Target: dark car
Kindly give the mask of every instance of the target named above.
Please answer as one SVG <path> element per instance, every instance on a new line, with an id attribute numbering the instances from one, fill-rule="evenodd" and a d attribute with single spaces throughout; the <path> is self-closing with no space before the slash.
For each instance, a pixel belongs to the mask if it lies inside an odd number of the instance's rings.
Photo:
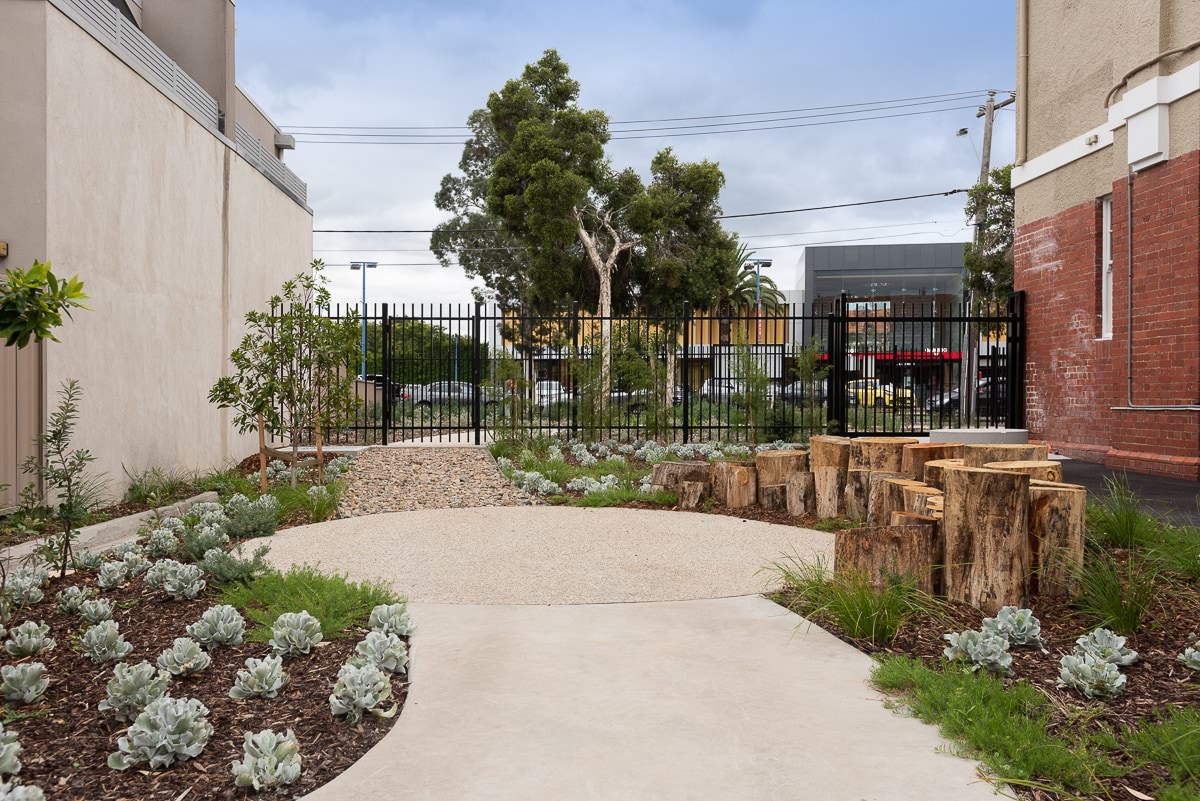
<path id="1" fill-rule="evenodd" d="M 443 381 L 409 388 L 403 401 L 416 406 L 447 406 L 451 405 L 470 406 L 474 401 L 475 387 L 468 382 L 454 381 Z M 497 403 L 497 398 L 485 389 L 480 400 L 486 405 Z"/>
<path id="2" fill-rule="evenodd" d="M 976 409 L 977 414 L 1002 415 L 1007 407 L 1007 383 L 1001 380 L 997 381 L 986 377 L 979 379 L 977 386 Z M 932 394 L 925 403 L 926 411 L 933 413 L 944 413 L 958 412 L 961 406 L 959 389 L 955 388 L 945 392 Z"/>
<path id="3" fill-rule="evenodd" d="M 826 380 L 814 381 L 807 381 L 799 380 L 785 386 L 779 391 L 779 398 L 785 402 L 797 405 L 820 405 L 826 402 L 827 392 L 827 384 Z"/>

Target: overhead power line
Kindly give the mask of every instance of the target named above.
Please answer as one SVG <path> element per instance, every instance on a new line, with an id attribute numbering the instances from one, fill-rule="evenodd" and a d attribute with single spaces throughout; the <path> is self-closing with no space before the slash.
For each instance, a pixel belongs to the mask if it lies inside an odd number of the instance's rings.
<path id="1" fill-rule="evenodd" d="M 739 117 L 769 116 L 776 114 L 789 114 L 801 112 L 883 105 L 884 104 L 936 99 L 956 99 L 983 94 L 993 90 L 983 89 L 974 89 L 955 92 L 841 104 L 737 113 L 731 113 L 660 118 L 654 118 L 610 121 L 610 125 L 622 125 L 667 122 L 678 122 L 711 119 L 728 119 Z M 470 126 L 462 125 L 286 125 L 282 127 L 288 130 L 453 130 L 467 130 Z M 1009 90 L 995 90 L 1003 93 Z"/>

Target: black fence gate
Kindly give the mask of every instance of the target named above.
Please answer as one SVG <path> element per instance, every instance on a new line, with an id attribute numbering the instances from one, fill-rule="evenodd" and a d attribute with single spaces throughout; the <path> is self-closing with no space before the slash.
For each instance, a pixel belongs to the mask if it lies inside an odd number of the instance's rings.
<path id="1" fill-rule="evenodd" d="M 1019 292 L 1002 306 L 968 309 L 943 297 L 897 299 L 834 299 L 805 306 L 786 304 L 774 309 L 744 308 L 713 312 L 684 308 L 673 314 L 630 314 L 601 318 L 577 307 L 549 313 L 482 305 L 373 305 L 362 316 L 366 337 L 364 360 L 351 371 L 359 374 L 357 413 L 343 435 L 349 443 L 376 444 L 437 439 L 476 443 L 511 434 L 567 435 L 593 439 L 691 441 L 797 441 L 822 432 L 853 436 L 898 433 L 923 435 L 936 428 L 1024 426 L 1024 298 Z M 341 306 L 328 309 L 330 317 L 342 317 Z"/>

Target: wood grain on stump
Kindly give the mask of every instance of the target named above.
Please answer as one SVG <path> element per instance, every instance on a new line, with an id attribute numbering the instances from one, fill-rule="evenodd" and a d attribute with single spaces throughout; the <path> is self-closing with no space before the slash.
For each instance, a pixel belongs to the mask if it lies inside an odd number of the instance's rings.
<path id="1" fill-rule="evenodd" d="M 933 550 L 933 534 L 929 527 L 920 525 L 906 526 L 867 527 L 838 531 L 835 535 L 835 574 L 845 576 L 863 576 L 876 588 L 883 588 L 900 576 L 911 578 L 921 591 L 932 594 L 933 588 L 932 577 L 934 565 Z"/>
<path id="2" fill-rule="evenodd" d="M 938 443 L 930 442 L 909 444 L 904 447 L 902 464 L 900 471 L 919 480 L 924 480 L 924 465 L 928 462 L 949 459 L 958 459 L 962 457 L 963 443 Z"/>
<path id="3" fill-rule="evenodd" d="M 680 483 L 686 481 L 691 481 L 707 483 L 711 481 L 712 464 L 702 461 L 664 461 L 653 465 L 650 480 L 653 491 L 678 491 Z"/>
<path id="4" fill-rule="evenodd" d="M 713 497 L 722 504 L 729 505 L 727 490 L 732 470 L 736 467 L 748 467 L 753 469 L 753 462 L 747 461 L 717 461 L 712 464 L 712 476 L 711 480 Z"/>
<path id="5" fill-rule="evenodd" d="M 872 472 L 870 476 L 867 515 L 868 526 L 888 526 L 892 511 L 904 511 L 904 488 L 921 484 L 898 473 Z"/>
<path id="6" fill-rule="evenodd" d="M 1061 482 L 1063 477 L 1061 462 L 1050 460 L 1045 461 L 1000 461 L 987 463 L 983 466 L 988 469 L 994 469 L 1009 472 L 1017 472 L 1029 475 L 1031 479 L 1055 482 Z"/>
<path id="7" fill-rule="evenodd" d="M 847 471 L 844 493 L 844 513 L 847 518 L 853 520 L 866 520 L 869 492 L 869 482 L 871 471 L 867 469 L 853 468 Z"/>
<path id="8" fill-rule="evenodd" d="M 725 498 L 724 504 L 729 508 L 734 509 L 755 505 L 757 499 L 757 484 L 755 468 L 751 464 L 735 463 L 730 463 L 724 474 L 723 490 Z"/>
<path id="9" fill-rule="evenodd" d="M 1033 584 L 1039 594 L 1055 597 L 1072 597 L 1078 588 L 1077 577 L 1085 559 L 1084 542 L 1086 527 L 1086 488 L 1077 485 L 1034 480 L 1030 484 L 1029 525 L 1034 554 Z"/>
<path id="10" fill-rule="evenodd" d="M 792 474 L 808 470 L 809 460 L 807 452 L 798 450 L 775 450 L 759 452 L 755 457 L 755 462 L 757 473 L 757 479 L 760 485 L 784 485 Z"/>
<path id="11" fill-rule="evenodd" d="M 1047 445 L 1020 444 L 966 444 L 963 449 L 963 457 L 965 465 L 969 467 L 982 467 L 990 462 L 1005 461 L 1046 461 L 1050 452 Z"/>
<path id="12" fill-rule="evenodd" d="M 993 615 L 1004 605 L 1021 605 L 1028 594 L 1028 582 L 1033 560 L 1028 525 L 1029 503 L 1029 476 L 1022 474 L 962 466 L 944 470 L 944 512 L 942 527 L 945 544 L 945 589 L 948 598 L 969 604 Z"/>
<path id="13" fill-rule="evenodd" d="M 680 481 L 678 488 L 678 504 L 681 509 L 693 510 L 699 508 L 709 496 L 710 484 L 706 482 L 694 481 Z"/>
<path id="14" fill-rule="evenodd" d="M 929 512 L 928 500 L 932 497 L 939 497 L 943 494 L 942 490 L 923 484 L 914 484 L 904 488 L 904 512 L 925 515 Z"/>
<path id="15" fill-rule="evenodd" d="M 904 446 L 918 443 L 914 437 L 860 437 L 851 440 L 850 462 L 849 467 L 888 472 L 902 472 Z"/>
<path id="16" fill-rule="evenodd" d="M 928 528 L 931 533 L 933 545 L 931 579 L 931 595 L 944 595 L 943 578 L 944 544 L 941 535 L 940 520 L 931 516 L 905 512 L 893 512 L 888 525 L 895 526 L 908 526 L 915 525 Z"/>
<path id="17" fill-rule="evenodd" d="M 943 471 L 949 467 L 964 466 L 964 460 L 960 459 L 947 459 L 945 460 L 932 460 L 925 463 L 923 479 L 927 485 L 941 489 L 944 489 L 943 480 Z"/>
<path id="18" fill-rule="evenodd" d="M 786 484 L 765 485 L 760 483 L 758 486 L 758 502 L 760 507 L 766 510 L 782 511 L 787 509 Z"/>
<path id="19" fill-rule="evenodd" d="M 815 478 L 812 472 L 803 472 L 791 474 L 786 485 L 786 501 L 788 514 L 798 516 L 816 515 L 816 501 Z"/>
<path id="20" fill-rule="evenodd" d="M 814 473 L 816 467 L 839 467 L 844 470 L 849 467 L 850 449 L 850 439 L 846 437 L 827 435 L 817 435 L 809 438 L 809 464 Z"/>
<path id="21" fill-rule="evenodd" d="M 821 519 L 828 519 L 844 515 L 844 491 L 847 473 L 845 468 L 834 466 L 817 466 L 813 470 L 815 484 L 817 516 Z"/>

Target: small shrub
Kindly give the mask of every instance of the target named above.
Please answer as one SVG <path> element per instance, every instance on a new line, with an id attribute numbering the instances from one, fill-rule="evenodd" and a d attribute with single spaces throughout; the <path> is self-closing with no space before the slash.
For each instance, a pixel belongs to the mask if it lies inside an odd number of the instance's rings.
<path id="1" fill-rule="evenodd" d="M 1003 606 L 995 617 L 987 618 L 982 621 L 982 633 L 1003 637 L 1010 645 L 1044 648 L 1045 643 L 1041 636 L 1041 624 L 1030 609 L 1013 606 Z"/>
<path id="2" fill-rule="evenodd" d="M 4 725 L 0 722 L 0 775 L 15 776 L 21 770 L 21 763 L 19 758 L 22 748 L 18 741 L 16 732 L 5 730 Z"/>
<path id="3" fill-rule="evenodd" d="M 388 676 L 378 668 L 371 665 L 358 666 L 346 663 L 340 670 L 329 701 L 332 714 L 336 717 L 346 717 L 349 722 L 357 723 L 365 712 L 381 718 L 389 718 L 395 715 L 398 706 L 394 704 L 388 709 L 381 708 L 392 696 L 392 687 Z"/>
<path id="4" fill-rule="evenodd" d="M 951 662 L 969 662 L 972 672 L 982 668 L 990 672 L 1005 675 L 1011 675 L 1012 657 L 1008 651 L 1010 643 L 1005 637 L 974 630 L 969 630 L 959 633 L 949 633 L 943 637 L 950 645 L 943 650 L 944 657 Z"/>
<path id="5" fill-rule="evenodd" d="M 322 522 L 330 519 L 335 515 L 339 500 L 337 491 L 332 487 L 325 485 L 314 485 L 309 487 L 306 493 L 308 517 L 311 522 Z"/>
<path id="6" fill-rule="evenodd" d="M 270 545 L 263 545 L 256 549 L 250 557 L 246 557 L 242 546 L 238 545 L 231 551 L 215 548 L 209 550 L 198 564 L 199 568 L 217 584 L 227 584 L 237 582 L 245 582 L 255 577 L 266 573 L 269 568 L 266 557 L 270 550 Z"/>
<path id="7" fill-rule="evenodd" d="M 46 669 L 44 664 L 40 662 L 26 663 L 0 666 L 0 695 L 10 701 L 27 704 L 36 702 L 42 697 L 48 687 L 49 681 L 45 675 Z"/>
<path id="8" fill-rule="evenodd" d="M 1195 582 L 1200 581 L 1200 527 L 1191 526 L 1179 527 L 1168 526 L 1163 529 L 1160 542 L 1150 552 L 1151 559 L 1161 570 L 1176 574 L 1189 581 Z"/>
<path id="9" fill-rule="evenodd" d="M 245 620 L 234 607 L 227 605 L 216 605 L 207 609 L 198 621 L 187 626 L 186 632 L 203 646 L 209 648 L 225 645 L 233 645 L 242 643 L 245 627 Z"/>
<path id="10" fill-rule="evenodd" d="M 409 659 L 406 645 L 396 634 L 372 631 L 356 646 L 354 663 L 358 665 L 371 664 L 388 674 L 405 672 Z"/>
<path id="11" fill-rule="evenodd" d="M 270 536 L 275 532 L 280 512 L 280 506 L 277 500 L 270 495 L 263 495 L 251 502 L 245 495 L 239 493 L 230 498 L 225 507 L 225 513 L 228 519 L 225 531 L 231 538 L 240 539 Z"/>
<path id="12" fill-rule="evenodd" d="M 199 562 L 211 548 L 222 548 L 229 543 L 230 539 L 224 532 L 224 524 L 219 525 L 215 524 L 211 526 L 185 529 L 180 536 L 180 549 L 184 557 L 193 562 Z"/>
<path id="13" fill-rule="evenodd" d="M 125 735 L 118 739 L 118 751 L 108 757 L 108 767 L 117 770 L 124 770 L 137 765 L 145 764 L 151 769 L 170 767 L 177 762 L 196 757 L 202 752 L 213 732 L 213 728 L 207 719 L 209 711 L 199 700 L 165 696 L 147 704 L 127 730 Z"/>
<path id="14" fill-rule="evenodd" d="M 250 787 L 257 791 L 278 788 L 292 783 L 299 777 L 301 770 L 301 760 L 298 744 L 290 728 L 282 737 L 268 728 L 255 734 L 246 732 L 243 745 L 243 760 L 231 763 L 235 786 Z"/>
<path id="15" fill-rule="evenodd" d="M 1077 690 L 1089 699 L 1100 699 L 1115 698 L 1123 692 L 1126 681 L 1126 677 L 1120 673 L 1116 664 L 1098 659 L 1085 652 L 1062 656 L 1058 686 Z"/>
<path id="16" fill-rule="evenodd" d="M 244 584 L 226 586 L 222 591 L 222 601 L 243 610 L 248 619 L 258 624 L 248 639 L 264 642 L 271 638 L 273 625 L 278 617 L 285 612 L 308 611 L 320 621 L 322 634 L 327 640 L 347 635 L 350 626 L 361 625 L 375 606 L 401 600 L 386 583 L 358 583 L 349 581 L 345 576 L 324 574 L 309 565 L 291 567 L 286 573 L 271 571 Z"/>
<path id="17" fill-rule="evenodd" d="M 1076 640 L 1075 655 L 1087 655 L 1098 661 L 1108 662 L 1120 667 L 1132 665 L 1140 658 L 1137 652 L 1124 646 L 1127 638 L 1115 634 L 1107 629 L 1099 628 Z"/>
<path id="18" fill-rule="evenodd" d="M 18 626 L 8 629 L 8 638 L 5 644 L 5 651 L 15 657 L 33 656 L 55 647 L 55 640 L 48 636 L 50 627 L 39 622 L 27 621 Z"/>
<path id="19" fill-rule="evenodd" d="M 368 621 L 368 627 L 373 631 L 401 636 L 410 636 L 415 632 L 416 628 L 409 616 L 406 604 L 402 602 L 393 604 L 380 604 L 372 609 Z"/>
<path id="20" fill-rule="evenodd" d="M 1123 475 L 1113 478 L 1105 477 L 1106 493 L 1088 507 L 1087 518 L 1088 533 L 1099 543 L 1124 548 L 1138 548 L 1156 544 L 1164 527 L 1161 517 L 1142 511 L 1137 496 Z"/>
<path id="21" fill-rule="evenodd" d="M 1141 558 L 1130 552 L 1123 567 L 1110 553 L 1091 553 L 1079 573 L 1079 591 L 1074 601 L 1076 607 L 1098 625 L 1111 628 L 1122 634 L 1132 635 L 1138 631 L 1154 597 L 1156 588 L 1156 574 L 1150 565 Z"/>
<path id="22" fill-rule="evenodd" d="M 157 700 L 167 694 L 171 676 L 168 672 L 158 669 L 144 661 L 132 666 L 122 662 L 114 666 L 114 676 L 106 684 L 106 698 L 99 703 L 97 708 L 102 711 L 111 711 L 118 721 L 133 721 L 150 702 Z"/>
<path id="23" fill-rule="evenodd" d="M 298 612 L 287 612 L 279 615 L 272 628 L 272 636 L 269 642 L 275 654 L 285 658 L 308 654 L 323 639 L 320 621 L 305 610 Z"/>
<path id="24" fill-rule="evenodd" d="M 263 658 L 249 658 L 245 660 L 245 669 L 238 670 L 233 688 L 229 692 L 229 697 L 240 700 L 255 697 L 274 699 L 290 679 L 282 668 L 282 657 L 273 655 L 269 655 Z"/>
<path id="25" fill-rule="evenodd" d="M 146 504 L 156 507 L 182 496 L 190 491 L 195 477 L 191 473 L 181 470 L 167 470 L 158 466 L 138 472 L 124 471 L 130 483 L 125 493 L 126 502 Z"/>
<path id="26" fill-rule="evenodd" d="M 86 600 L 81 603 L 80 608 L 80 616 L 88 624 L 95 625 L 112 619 L 113 613 L 113 605 L 108 599 L 98 598 L 99 599 Z"/>
<path id="27" fill-rule="evenodd" d="M 161 653 L 157 660 L 157 666 L 174 676 L 189 676 L 203 671 L 211 664 L 211 657 L 203 651 L 195 640 L 187 637 L 175 638 L 172 646 Z"/>
<path id="28" fill-rule="evenodd" d="M 104 591 L 116 589 L 124 586 L 129 581 L 129 568 L 124 562 L 110 561 L 101 565 L 97 580 L 98 587 Z"/>
<path id="29" fill-rule="evenodd" d="M 119 626 L 114 620 L 105 620 L 90 627 L 80 639 L 80 645 L 84 654 L 95 663 L 115 662 L 123 659 L 132 652 L 133 646 L 127 642 L 119 630 Z"/>

